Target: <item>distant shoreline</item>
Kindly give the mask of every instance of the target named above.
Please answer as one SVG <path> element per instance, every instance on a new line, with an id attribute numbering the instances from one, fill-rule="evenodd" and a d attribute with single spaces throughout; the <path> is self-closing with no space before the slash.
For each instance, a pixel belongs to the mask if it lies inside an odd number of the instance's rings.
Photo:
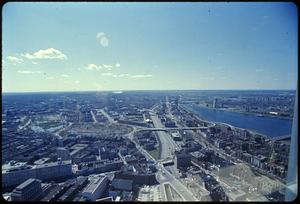
<path id="1" fill-rule="evenodd" d="M 186 111 L 190 113 L 195 117 L 202 121 L 210 123 L 219 124 L 227 126 L 233 129 L 244 130 L 248 131 L 251 135 L 251 136 L 258 135 L 265 138 L 273 141 L 277 139 L 276 138 L 280 137 L 282 136 L 273 137 L 267 135 L 251 130 L 247 129 L 234 126 L 227 123 L 213 121 L 209 121 L 202 118 L 196 115 L 196 113 L 191 110 L 188 109 L 181 106 L 179 107 L 183 108 Z M 283 136 L 285 135 L 281 135 Z"/>
<path id="2" fill-rule="evenodd" d="M 291 120 L 293 120 L 293 118 L 281 116 L 271 115 L 262 114 L 258 113 L 245 112 L 237 110 L 226 109 L 218 108 L 213 108 L 207 107 L 201 104 L 192 103 L 194 104 L 194 105 L 209 109 L 219 111 L 225 111 L 230 112 L 243 114 L 247 115 L 251 115 L 259 117 L 267 117 L 280 119 L 293 121 Z"/>

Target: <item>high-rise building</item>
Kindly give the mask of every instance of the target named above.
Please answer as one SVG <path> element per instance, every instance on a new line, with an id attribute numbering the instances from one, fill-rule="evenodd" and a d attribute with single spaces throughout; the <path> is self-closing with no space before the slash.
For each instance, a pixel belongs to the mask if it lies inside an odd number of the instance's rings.
<path id="1" fill-rule="evenodd" d="M 175 152 L 175 157 L 174 162 L 176 167 L 178 168 L 182 167 L 186 167 L 190 165 L 191 163 L 191 155 L 187 154 L 185 151 L 181 151 L 179 152 Z"/>
<path id="2" fill-rule="evenodd" d="M 58 147 L 63 147 L 64 143 L 63 145 L 63 139 L 60 135 L 57 139 Z"/>
<path id="3" fill-rule="evenodd" d="M 70 154 L 68 150 L 69 149 L 67 149 L 63 147 L 58 147 L 57 150 L 57 154 L 59 159 L 60 157 L 62 162 L 63 161 L 70 160 L 71 159 Z"/>
<path id="4" fill-rule="evenodd" d="M 15 188 L 12 193 L 11 196 L 12 201 L 34 201 L 41 197 L 43 192 L 42 189 L 41 185 L 41 181 L 37 179 L 31 178 L 30 178 Z"/>
<path id="5" fill-rule="evenodd" d="M 213 100 L 213 108 L 217 108 L 218 106 L 217 102 L 218 102 L 216 98 Z"/>

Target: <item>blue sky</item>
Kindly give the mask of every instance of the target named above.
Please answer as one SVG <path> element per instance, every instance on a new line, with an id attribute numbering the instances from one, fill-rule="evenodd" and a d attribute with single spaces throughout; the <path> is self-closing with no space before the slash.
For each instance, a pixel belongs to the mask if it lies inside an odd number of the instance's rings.
<path id="1" fill-rule="evenodd" d="M 297 58 L 297 43 L 298 9 L 293 3 L 50 3 L 43 3 L 6 3 L 3 8 L 2 33 L 3 40 L 2 69 L 3 78 L 2 85 L 4 92 L 49 91 L 118 90 L 199 89 L 296 89 L 298 71 Z"/>

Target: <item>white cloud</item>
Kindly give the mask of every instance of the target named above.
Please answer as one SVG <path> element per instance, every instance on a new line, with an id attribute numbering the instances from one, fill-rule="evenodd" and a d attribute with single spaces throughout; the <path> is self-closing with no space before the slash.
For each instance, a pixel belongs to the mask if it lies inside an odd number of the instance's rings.
<path id="1" fill-rule="evenodd" d="M 49 49 L 41 50 L 40 50 L 32 54 L 28 53 L 24 54 L 21 55 L 24 57 L 30 59 L 60 59 L 62 60 L 67 59 L 67 56 L 60 51 L 53 48 L 47 48 Z"/>
<path id="2" fill-rule="evenodd" d="M 77 80 L 76 82 L 75 80 L 75 84 L 79 84 L 81 82 Z"/>
<path id="3" fill-rule="evenodd" d="M 107 47 L 109 43 L 109 39 L 107 38 L 105 33 L 104 32 L 100 32 L 98 33 L 97 33 L 96 37 L 97 41 L 102 45 L 100 46 Z"/>
<path id="4" fill-rule="evenodd" d="M 148 78 L 153 76 L 150 74 L 143 75 L 139 74 L 137 75 L 132 75 L 129 77 L 134 78 Z"/>
<path id="5" fill-rule="evenodd" d="M 110 65 L 103 64 L 103 67 L 106 68 L 112 68 L 114 66 Z"/>
<path id="6" fill-rule="evenodd" d="M 100 70 L 105 69 L 109 71 L 112 70 L 113 66 L 108 64 L 97 65 L 95 64 L 89 64 L 84 68 L 87 70 L 93 71 L 96 70 Z"/>
<path id="7" fill-rule="evenodd" d="M 121 65 L 118 63 L 115 64 L 116 67 L 120 67 Z"/>
<path id="8" fill-rule="evenodd" d="M 120 78 L 123 77 L 127 77 L 131 75 L 129 74 L 120 74 L 116 75 L 111 75 L 114 77 Z"/>
<path id="9" fill-rule="evenodd" d="M 70 77 L 70 76 L 66 74 L 62 74 L 61 77 L 67 78 Z"/>
<path id="10" fill-rule="evenodd" d="M 130 74 L 125 73 L 127 74 L 124 74 L 112 75 L 112 77 L 120 78 L 123 77 L 138 78 L 148 78 L 154 76 L 150 74 L 143 75 L 141 74 L 132 75 Z"/>
<path id="11" fill-rule="evenodd" d="M 51 77 L 46 77 L 47 80 L 52 80 L 56 78 L 49 76 Z"/>
<path id="12" fill-rule="evenodd" d="M 103 67 L 110 71 L 111 69 L 112 71 L 112 67 L 114 66 L 110 65 L 103 64 Z"/>
<path id="13" fill-rule="evenodd" d="M 40 71 L 36 71 L 24 70 L 18 70 L 17 72 L 21 74 L 41 74 L 41 72 Z"/>
<path id="14" fill-rule="evenodd" d="M 88 64 L 85 68 L 85 69 L 93 71 L 91 70 L 101 70 L 102 68 L 102 66 L 100 65 L 92 64 Z"/>
<path id="15" fill-rule="evenodd" d="M 109 72 L 105 73 L 100 74 L 103 76 L 112 76 L 113 74 Z"/>
<path id="16" fill-rule="evenodd" d="M 33 62 L 31 63 L 37 65 L 39 63 L 37 62 Z"/>
<path id="17" fill-rule="evenodd" d="M 11 62 L 15 64 L 19 64 L 25 61 L 23 59 L 12 56 L 8 56 L 7 59 Z"/>

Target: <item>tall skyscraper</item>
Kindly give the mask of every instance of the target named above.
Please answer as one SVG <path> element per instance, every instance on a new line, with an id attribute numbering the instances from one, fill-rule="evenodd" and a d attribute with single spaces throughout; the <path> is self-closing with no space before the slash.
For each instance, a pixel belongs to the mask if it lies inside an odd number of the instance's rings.
<path id="1" fill-rule="evenodd" d="M 63 147 L 59 147 L 58 146 L 57 151 L 58 158 L 61 158 L 61 162 L 62 161 L 70 160 L 71 159 L 68 149 L 67 149 Z"/>
<path id="2" fill-rule="evenodd" d="M 218 102 L 216 98 L 213 100 L 213 108 L 217 108 L 218 104 L 216 103 Z"/>

